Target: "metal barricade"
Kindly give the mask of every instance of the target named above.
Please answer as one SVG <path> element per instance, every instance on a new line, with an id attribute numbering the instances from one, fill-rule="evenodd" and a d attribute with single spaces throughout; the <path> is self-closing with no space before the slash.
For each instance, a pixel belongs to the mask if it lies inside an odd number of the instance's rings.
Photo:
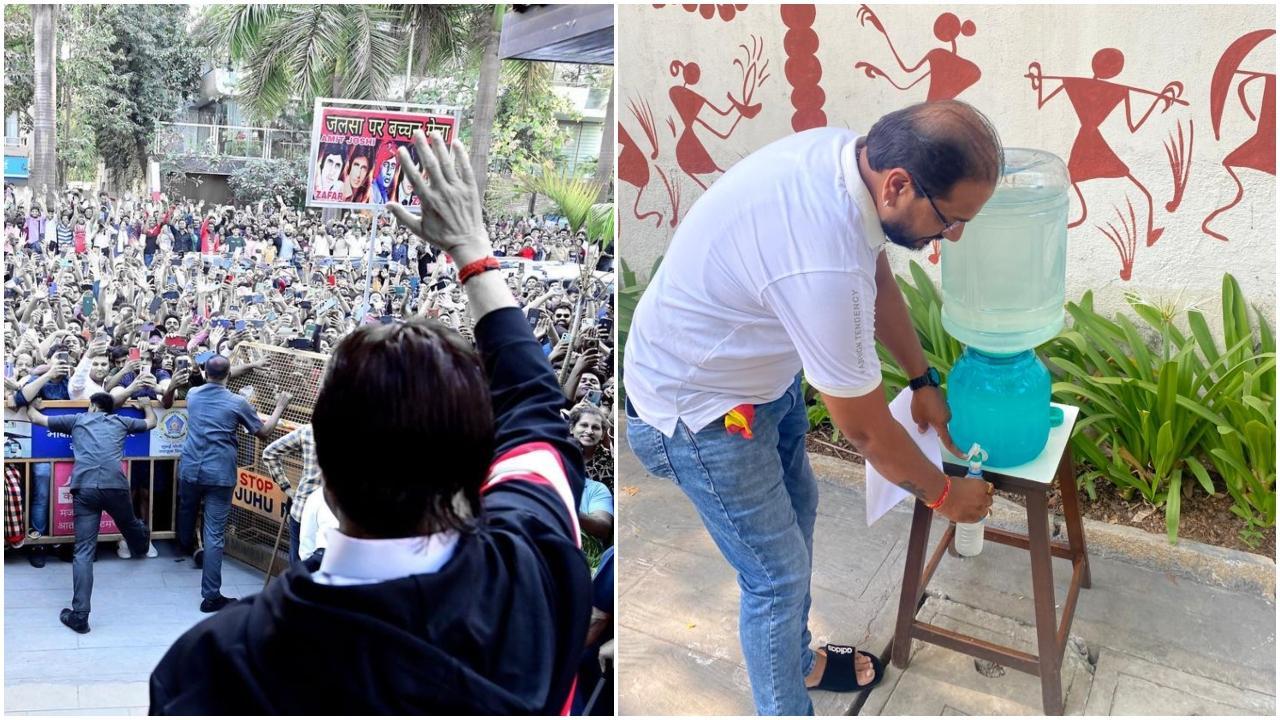
<path id="1" fill-rule="evenodd" d="M 25 529 L 34 527 L 32 512 L 41 512 L 47 515 L 47 532 L 36 538 L 28 537 L 25 542 L 30 545 L 74 543 L 74 512 L 68 486 L 74 462 L 69 438 L 32 425 L 23 411 L 5 410 L 5 465 L 18 471 L 22 490 L 22 516 Z M 134 511 L 152 531 L 152 540 L 174 539 L 176 535 L 177 503 L 176 485 L 178 456 L 186 433 L 186 403 L 177 403 L 168 411 L 156 408 L 159 424 L 148 433 L 131 436 L 126 442 L 124 459 L 126 475 L 130 480 Z M 51 416 L 83 412 L 88 405 L 87 401 L 45 401 L 41 411 Z M 123 538 L 114 528 L 114 523 L 104 514 L 100 541 L 113 541 Z M 37 483 L 47 484 L 48 505 L 32 508 Z M 131 404 L 127 404 L 118 413 L 141 418 L 144 413 Z"/>
<path id="2" fill-rule="evenodd" d="M 254 360 L 266 359 L 266 367 L 252 369 L 229 380 L 228 389 L 245 394 L 260 414 L 268 415 L 274 411 L 276 392 L 288 390 L 293 396 L 275 431 L 266 439 L 241 434 L 238 446 L 238 469 L 237 487 L 227 527 L 227 554 L 273 575 L 289 566 L 287 529 L 281 526 L 286 522 L 284 494 L 270 481 L 266 467 L 261 463 L 262 453 L 267 445 L 311 421 L 312 411 L 327 364 L 328 355 L 270 345 L 250 342 L 238 345 L 232 357 L 232 365 L 247 364 Z M 296 489 L 302 473 L 301 457 L 290 455 L 282 458 L 286 476 Z"/>
<path id="3" fill-rule="evenodd" d="M 226 530 L 225 554 L 264 571 L 278 573 L 289 566 L 285 497 L 260 461 L 265 446 L 309 422 L 327 362 L 327 355 L 256 343 L 240 343 L 231 359 L 234 366 L 265 358 L 265 367 L 254 367 L 228 381 L 228 390 L 242 393 L 262 416 L 273 413 L 277 391 L 287 390 L 294 396 L 273 433 L 266 440 L 242 432 L 238 434 L 237 480 Z M 65 485 L 74 464 L 69 438 L 53 443 L 43 429 L 34 432 L 23 411 L 6 411 L 5 463 L 21 471 L 23 523 L 30 528 L 34 482 L 49 482 L 49 504 L 43 511 L 49 513 L 49 533 L 26 541 L 30 544 L 74 543 L 74 526 L 71 501 Z M 125 458 L 134 489 L 135 511 L 152 530 L 152 539 L 176 539 L 178 458 L 186 433 L 186 403 L 179 400 L 169 412 L 156 408 L 160 422 L 147 438 L 148 444 L 168 450 L 163 456 L 129 451 L 142 447 L 139 440 L 126 441 Z M 86 401 L 45 401 L 44 414 L 62 414 L 86 409 Z M 287 456 L 282 459 L 286 476 L 296 488 L 302 472 L 301 457 Z M 107 531 L 99 535 L 102 542 L 122 539 L 120 533 Z M 118 412 L 141 417 L 142 411 L 127 405 Z M 45 471 L 34 469 L 41 464 L 50 464 L 47 481 L 36 477 Z M 104 529 L 114 526 L 104 517 Z M 46 452 L 56 446 L 58 453 Z"/>

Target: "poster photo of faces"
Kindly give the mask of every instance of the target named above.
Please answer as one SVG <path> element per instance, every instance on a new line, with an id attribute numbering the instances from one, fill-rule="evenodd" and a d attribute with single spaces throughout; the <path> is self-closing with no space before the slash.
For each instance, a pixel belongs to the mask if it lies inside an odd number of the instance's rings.
<path id="1" fill-rule="evenodd" d="M 374 148 L 366 146 L 322 142 L 317 159 L 319 170 L 316 183 L 312 190 L 315 200 L 360 203 L 370 202 L 373 184 Z"/>

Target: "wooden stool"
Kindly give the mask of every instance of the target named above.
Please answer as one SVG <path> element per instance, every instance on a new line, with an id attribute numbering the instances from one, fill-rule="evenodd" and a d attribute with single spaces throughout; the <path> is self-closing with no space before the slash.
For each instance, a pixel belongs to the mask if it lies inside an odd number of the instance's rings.
<path id="1" fill-rule="evenodd" d="M 1041 677 L 1044 714 L 1061 716 L 1064 711 L 1061 682 L 1061 666 L 1080 588 L 1091 587 L 1088 559 L 1081 518 L 1072 457 L 1067 442 L 1078 415 L 1078 407 L 1058 405 L 1064 412 L 1064 422 L 1051 430 L 1049 442 L 1039 458 L 1017 468 L 984 469 L 984 478 L 1000 490 L 1022 494 L 1026 504 L 1028 533 L 1024 535 L 986 526 L 985 540 L 1029 550 L 1039 656 L 1035 656 L 919 621 L 915 618 L 932 575 L 955 535 L 956 523 L 950 523 L 926 566 L 924 560 L 933 513 L 921 500 L 916 500 L 907 553 L 896 629 L 892 646 L 892 664 L 900 669 L 908 666 L 912 639 L 918 639 Z M 1068 537 L 1068 543 L 1050 542 L 1047 496 L 1056 478 L 1059 484 Z M 1057 623 L 1051 557 L 1071 559 L 1073 571 L 1061 622 Z M 944 468 L 949 475 L 963 475 L 968 469 L 967 463 L 944 452 Z"/>

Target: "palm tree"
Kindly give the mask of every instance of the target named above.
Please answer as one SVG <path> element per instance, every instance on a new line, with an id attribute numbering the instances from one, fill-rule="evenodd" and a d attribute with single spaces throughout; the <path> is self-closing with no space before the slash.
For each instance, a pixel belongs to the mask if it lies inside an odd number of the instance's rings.
<path id="1" fill-rule="evenodd" d="M 241 67 L 241 99 L 256 119 L 275 118 L 295 94 L 301 95 L 303 105 L 309 107 L 315 97 L 324 95 L 361 99 L 385 97 L 387 85 L 407 60 L 419 67 L 457 67 L 479 62 L 480 70 L 472 130 L 472 165 L 483 192 L 486 183 L 489 146 L 496 109 L 498 89 L 498 53 L 502 18 L 507 6 L 410 4 L 406 5 L 216 5 L 207 9 L 195 29 L 198 40 L 222 52 Z M 413 58 L 407 58 L 405 28 L 415 33 Z"/>
<path id="2" fill-rule="evenodd" d="M 44 194 L 45 209 L 51 208 L 54 195 L 58 190 L 56 178 L 57 168 L 55 109 L 56 86 L 56 39 L 57 31 L 56 6 L 48 4 L 34 4 L 32 8 L 32 20 L 34 51 L 33 145 L 30 182 L 34 198 Z"/>
<path id="3" fill-rule="evenodd" d="M 477 89 L 472 120 L 470 156 L 473 174 L 477 181 L 480 197 L 484 199 L 488 177 L 488 161 L 493 126 L 496 116 L 500 76 L 499 49 L 503 16 L 507 9 L 506 4 L 462 6 L 416 4 L 405 6 L 405 20 L 422 29 L 417 38 L 421 50 L 418 56 L 419 61 L 470 66 L 479 63 Z"/>
<path id="4" fill-rule="evenodd" d="M 306 107 L 315 97 L 328 95 L 363 99 L 383 96 L 400 63 L 403 37 L 399 28 L 400 12 L 386 5 L 343 4 L 283 5 L 251 4 L 247 5 L 214 5 L 208 8 L 196 26 L 196 40 L 226 53 L 242 70 L 240 80 L 241 100 L 257 122 L 276 116 L 282 112 L 296 93 Z"/>

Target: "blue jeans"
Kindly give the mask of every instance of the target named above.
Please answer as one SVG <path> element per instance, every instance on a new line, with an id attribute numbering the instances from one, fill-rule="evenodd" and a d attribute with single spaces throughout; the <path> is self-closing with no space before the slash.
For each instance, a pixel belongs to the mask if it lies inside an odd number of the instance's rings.
<path id="1" fill-rule="evenodd" d="M 300 522 L 293 519 L 288 510 L 286 510 L 286 519 L 289 535 L 289 566 L 301 563 L 304 559 L 300 558 Z"/>
<path id="2" fill-rule="evenodd" d="M 139 518 L 134 515 L 129 491 L 124 489 L 81 488 L 72 491 L 73 498 L 75 533 L 76 537 L 73 564 L 73 611 L 86 617 L 90 611 L 90 601 L 93 585 L 93 564 L 97 548 L 102 512 L 109 514 L 125 540 L 134 559 L 146 558 L 149 547 L 150 531 Z"/>
<path id="3" fill-rule="evenodd" d="M 631 448 L 650 473 L 676 482 L 694 505 L 710 535 L 737 574 L 740 591 L 739 632 L 757 712 L 763 715 L 806 715 L 814 712 L 804 681 L 816 663 L 808 625 L 813 536 L 819 491 L 804 449 L 808 420 L 799 377 L 780 399 L 755 407 L 752 439 L 729 433 L 721 419 L 694 433 L 681 421 L 670 439 L 638 418 L 627 404 L 627 435 Z"/>
<path id="4" fill-rule="evenodd" d="M 52 468 L 52 463 L 34 463 L 32 468 L 31 483 L 30 527 L 43 535 L 49 535 L 49 521 L 51 512 L 50 491 Z"/>
<path id="5" fill-rule="evenodd" d="M 225 539 L 225 528 L 229 516 L 234 487 L 198 484 L 179 479 L 179 502 L 177 524 L 177 538 L 180 550 L 185 553 L 194 552 L 195 546 L 194 527 L 201 500 L 204 505 L 204 513 L 202 538 L 204 554 L 203 560 L 201 594 L 205 600 L 220 597 L 222 559 Z"/>

